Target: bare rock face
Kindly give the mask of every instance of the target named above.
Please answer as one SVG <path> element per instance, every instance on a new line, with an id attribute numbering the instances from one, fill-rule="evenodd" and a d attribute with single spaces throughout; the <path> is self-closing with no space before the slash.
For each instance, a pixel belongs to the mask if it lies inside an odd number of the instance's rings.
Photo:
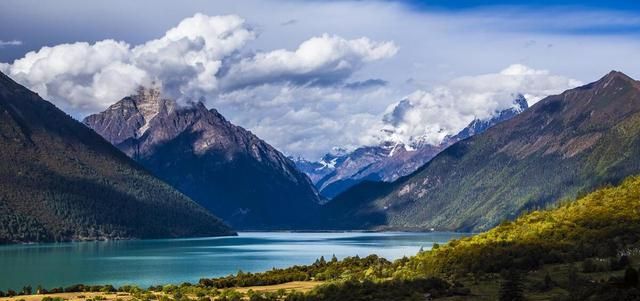
<path id="1" fill-rule="evenodd" d="M 239 229 L 287 229 L 303 227 L 313 219 L 313 213 L 322 201 L 308 177 L 297 169 L 292 161 L 274 148 L 248 131 L 229 122 L 214 109 L 208 110 L 201 101 L 181 107 L 173 100 L 162 98 L 158 90 L 141 88 L 137 94 L 123 99 L 103 112 L 87 117 L 83 122 L 154 173 Z"/>
<path id="2" fill-rule="evenodd" d="M 474 120 L 458 134 L 446 137 L 440 144 L 432 144 L 416 142 L 410 145 L 388 141 L 376 146 L 366 146 L 358 148 L 351 152 L 342 152 L 326 154 L 319 162 L 312 162 L 301 159 L 296 160 L 297 167 L 310 176 L 322 196 L 331 199 L 355 185 L 363 181 L 375 181 L 392 182 L 401 177 L 409 175 L 428 162 L 443 150 L 454 143 L 480 133 L 499 123 L 509 120 L 528 108 L 527 100 L 520 94 L 514 99 L 513 107 L 497 112 L 490 118 Z"/>

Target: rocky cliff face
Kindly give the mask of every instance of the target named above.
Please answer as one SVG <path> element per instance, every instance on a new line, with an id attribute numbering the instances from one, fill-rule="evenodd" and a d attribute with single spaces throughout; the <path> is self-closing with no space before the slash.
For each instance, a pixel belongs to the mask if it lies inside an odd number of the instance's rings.
<path id="1" fill-rule="evenodd" d="M 214 109 L 208 110 L 201 102 L 180 106 L 175 101 L 162 98 L 156 89 L 140 89 L 137 94 L 123 99 L 103 112 L 88 117 L 84 120 L 86 124 L 155 174 L 238 228 L 243 229 L 286 229 L 298 227 L 307 222 L 321 200 L 308 177 L 296 169 L 294 163 L 277 150 L 248 131 L 229 122 Z"/>

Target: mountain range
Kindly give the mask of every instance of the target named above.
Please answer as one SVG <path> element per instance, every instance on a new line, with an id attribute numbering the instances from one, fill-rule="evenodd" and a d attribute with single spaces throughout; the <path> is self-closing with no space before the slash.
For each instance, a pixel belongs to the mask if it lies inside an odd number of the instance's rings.
<path id="1" fill-rule="evenodd" d="M 613 71 L 596 82 L 547 97 L 515 117 L 494 126 L 484 132 L 453 144 L 416 171 L 391 183 L 364 182 L 339 195 L 326 206 L 327 223 L 337 228 L 424 229 L 479 231 L 488 229 L 507 219 L 513 219 L 524 211 L 552 206 L 560 200 L 569 200 L 603 185 L 616 184 L 624 178 L 640 171 L 640 83 L 622 73 Z"/>
<path id="2" fill-rule="evenodd" d="M 182 237 L 227 235 L 236 234 L 227 225 L 181 193 L 155 177 L 94 132 L 24 87 L 0 72 L 0 179 L 0 243 L 45 242 L 79 240 Z"/>
<path id="3" fill-rule="evenodd" d="M 207 109 L 202 102 L 182 103 L 162 96 L 158 88 L 139 88 L 134 95 L 123 98 L 103 112 L 89 116 L 81 124 L 34 93 L 0 73 L 0 144 L 3 148 L 0 175 L 0 243 L 46 241 L 206 236 L 235 234 L 217 215 L 238 229 L 274 230 L 279 229 L 366 229 L 483 231 L 530 210 L 554 206 L 563 200 L 570 200 L 605 185 L 615 184 L 640 170 L 640 82 L 614 70 L 596 82 L 544 98 L 528 109 L 524 97 L 516 97 L 513 108 L 498 112 L 490 119 L 475 120 L 455 136 L 446 137 L 441 145 L 385 143 L 348 152 L 337 149 L 319 162 L 298 161 L 298 168 L 315 169 L 307 176 L 296 168 L 296 163 L 250 132 L 230 122 L 214 109 Z M 336 196 L 329 202 L 319 194 L 313 183 L 329 196 Z"/>
<path id="4" fill-rule="evenodd" d="M 422 166 L 447 147 L 459 141 L 480 133 L 497 124 L 512 118 L 528 108 L 528 104 L 523 95 L 519 94 L 515 98 L 512 106 L 506 109 L 494 112 L 491 117 L 484 119 L 474 119 L 470 124 L 455 135 L 446 136 L 440 143 L 434 144 L 427 143 L 420 137 L 408 145 L 400 142 L 385 141 L 376 146 L 364 146 L 348 152 L 343 149 L 337 148 L 332 152 L 325 155 L 320 161 L 314 162 L 299 158 L 295 160 L 297 166 L 311 178 L 322 196 L 331 199 L 355 185 L 363 181 L 378 181 L 391 182 L 403 176 L 410 174 Z"/>
<path id="5" fill-rule="evenodd" d="M 101 113 L 88 116 L 83 122 L 126 154 L 165 181 L 238 229 L 290 229 L 305 227 L 312 215 L 319 209 L 322 199 L 307 176 L 298 170 L 290 159 L 250 132 L 230 122 L 214 109 L 208 110 L 202 102 L 180 104 L 174 100 L 162 97 L 159 88 L 141 88 L 136 93 L 117 102 Z"/>

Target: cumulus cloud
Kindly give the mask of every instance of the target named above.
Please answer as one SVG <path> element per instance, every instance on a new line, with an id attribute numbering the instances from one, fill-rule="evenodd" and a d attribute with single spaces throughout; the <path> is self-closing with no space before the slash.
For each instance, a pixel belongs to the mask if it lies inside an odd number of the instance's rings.
<path id="1" fill-rule="evenodd" d="M 224 84 L 227 89 L 235 89 L 262 84 L 282 82 L 292 82 L 297 84 L 326 85 L 333 84 L 344 81 L 367 62 L 388 58 L 395 55 L 398 49 L 392 42 L 376 42 L 364 37 L 359 39 L 349 40 L 334 35 L 324 34 L 321 36 L 312 38 L 304 42 L 294 51 L 282 49 L 266 52 L 258 53 L 250 57 L 244 58 L 231 66 L 224 76 Z"/>
<path id="2" fill-rule="evenodd" d="M 385 124 L 384 133 L 379 139 L 391 139 L 409 143 L 416 140 L 425 141 L 429 143 L 439 143 L 446 135 L 455 134 L 476 118 L 485 119 L 490 117 L 497 112 L 514 106 L 514 100 L 518 94 L 523 94 L 531 105 L 548 95 L 555 94 L 580 85 L 582 82 L 566 77 L 552 74 L 546 70 L 538 70 L 519 64 L 514 64 L 497 73 L 460 77 L 428 90 L 417 90 L 388 108 L 383 120 Z"/>
<path id="3" fill-rule="evenodd" d="M 147 85 L 152 81 L 157 81 L 163 84 L 168 93 L 176 95 L 193 91 L 211 91 L 217 87 L 216 74 L 224 57 L 244 46 L 246 42 L 254 38 L 254 33 L 245 24 L 244 20 L 236 15 L 211 17 L 201 14 L 195 14 L 194 16 L 183 20 L 176 27 L 169 29 L 163 37 L 135 46 L 121 41 L 105 40 L 91 44 L 84 42 L 56 45 L 27 53 L 24 57 L 16 60 L 11 64 L 5 64 L 0 67 L 13 78 L 38 92 L 42 96 L 53 101 L 64 109 L 80 115 L 99 110 L 127 95 L 138 85 Z"/>
<path id="4" fill-rule="evenodd" d="M 161 84 L 165 93 L 174 98 L 185 98 L 216 97 L 231 90 L 272 83 L 317 84 L 340 83 L 368 62 L 393 56 L 398 48 L 391 42 L 378 42 L 363 38 L 348 40 L 338 36 L 325 34 L 305 41 L 294 51 L 282 49 L 257 53 L 250 55 L 241 53 L 247 43 L 257 37 L 255 32 L 239 15 L 209 16 L 198 13 L 167 31 L 162 37 L 137 45 L 131 45 L 123 41 L 105 40 L 94 43 L 81 42 L 45 47 L 31 52 L 9 64 L 0 64 L 0 70 L 75 115 L 82 116 L 102 109 L 132 92 L 137 85 L 147 85 L 154 81 Z"/>
<path id="5" fill-rule="evenodd" d="M 332 146 L 339 146 L 351 149 L 363 145 L 375 144 L 373 140 L 383 125 L 380 114 L 394 97 L 390 88 L 385 86 L 378 86 L 365 90 L 344 89 L 339 86 L 301 86 L 289 84 L 267 84 L 221 94 L 216 99 L 209 99 L 208 105 L 220 108 L 224 116 L 234 116 L 233 122 L 248 128 L 257 135 L 287 153 L 293 155 L 303 155 L 308 158 L 318 158 Z"/>
<path id="6" fill-rule="evenodd" d="M 48 82 L 20 82 L 30 87 L 37 86 L 57 98 L 48 98 L 77 117 L 100 110 L 115 101 L 130 88 L 129 84 L 162 79 L 167 90 L 206 96 L 208 107 L 215 107 L 231 121 L 249 129 L 285 153 L 315 159 L 335 146 L 354 147 L 390 138 L 380 130 L 388 130 L 392 138 L 407 140 L 424 134 L 434 140 L 465 125 L 471 118 L 483 116 L 500 107 L 510 105 L 512 93 L 523 92 L 532 103 L 539 96 L 559 92 L 563 89 L 546 78 L 559 74 L 587 82 L 598 78 L 612 69 L 622 70 L 638 78 L 639 63 L 629 59 L 640 51 L 637 30 L 611 31 L 611 27 L 636 29 L 640 19 L 635 15 L 618 11 L 601 11 L 596 14 L 582 10 L 554 8 L 532 10 L 525 6 L 508 9 L 483 7 L 458 11 L 424 9 L 416 10 L 401 3 L 388 1 L 339 1 L 219 0 L 216 5 L 203 7 L 199 1 L 120 1 L 114 10 L 97 10 L 80 0 L 71 0 L 78 5 L 65 6 L 41 3 L 36 0 L 24 0 L 33 4 L 28 13 L 16 6 L 6 5 L 0 9 L 7 12 L 0 20 L 0 26 L 31 45 L 52 44 L 56 39 L 77 40 L 99 40 L 107 32 L 115 38 L 131 41 L 164 40 L 134 54 L 132 50 L 150 43 L 125 44 L 128 49 L 125 58 L 112 66 L 102 68 L 99 77 L 88 73 L 66 80 L 63 74 Z M 324 84 L 318 79 L 329 71 L 324 69 L 317 80 L 308 78 L 296 68 L 269 60 L 273 73 L 260 76 L 265 82 L 240 77 L 242 81 L 255 82 L 254 86 L 235 86 L 226 76 L 233 70 L 244 76 L 247 72 L 237 67 L 240 62 L 265 63 L 257 59 L 277 48 L 292 56 L 309 37 L 322 38 L 324 31 L 348 41 L 366 35 L 374 45 L 391 41 L 400 51 L 392 58 L 370 63 L 359 58 L 345 60 L 357 67 L 346 71 L 349 77 L 336 84 Z M 168 20 L 179 20 L 198 11 L 212 16 L 236 12 L 248 20 L 224 33 L 198 34 L 201 23 L 208 28 L 207 18 L 192 22 L 193 29 L 176 30 L 174 34 L 157 34 L 166 30 Z M 535 67 L 526 69 L 533 73 L 548 69 L 547 75 L 508 75 L 498 71 L 512 62 Z M 228 41 L 226 50 L 214 53 L 206 44 L 236 32 L 239 44 Z M 481 84 L 462 83 L 465 75 L 486 74 L 496 77 Z M 5 47 L 0 56 L 5 60 L 24 57 L 17 47 Z M 70 32 L 67 28 L 84 26 L 88 15 L 95 21 L 87 32 Z M 516 89 L 506 89 L 507 83 L 518 77 L 526 77 L 531 81 L 515 81 Z M 204 52 L 212 54 L 208 66 L 201 64 Z M 0 63 L 0 69 L 6 73 L 14 65 Z M 64 16 L 64 23 L 50 21 L 52 16 Z M 47 38 L 37 35 L 40 28 L 47 28 Z M 22 20 L 28 20 L 32 26 L 20 26 Z M 327 66 L 336 66 L 335 61 L 325 60 Z M 265 1 L 272 10 L 264 14 Z M 139 14 L 143 9 L 147 18 L 141 20 Z M 482 76 L 469 76 L 471 82 Z M 501 86 L 505 93 L 495 92 Z"/>

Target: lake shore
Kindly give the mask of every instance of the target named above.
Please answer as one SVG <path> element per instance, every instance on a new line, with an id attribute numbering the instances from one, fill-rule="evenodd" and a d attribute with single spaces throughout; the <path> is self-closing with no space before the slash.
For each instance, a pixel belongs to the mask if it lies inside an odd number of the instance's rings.
<path id="1" fill-rule="evenodd" d="M 0 276 L 0 291 L 11 289 L 18 291 L 24 286 L 41 286 L 48 289 L 71 286 L 75 284 L 96 285 L 110 284 L 116 286 L 135 285 L 143 288 L 160 284 L 196 283 L 202 278 L 224 277 L 239 271 L 255 273 L 298 265 L 308 265 L 322 257 L 328 260 L 334 255 L 339 259 L 356 255 L 363 257 L 373 254 L 392 260 L 414 255 L 422 248 L 428 251 L 434 243 L 441 244 L 465 235 L 448 233 L 316 233 L 249 232 L 241 232 L 240 236 L 230 237 L 94 242 L 1 246 L 0 251 L 0 263 L 5 273 Z"/>

